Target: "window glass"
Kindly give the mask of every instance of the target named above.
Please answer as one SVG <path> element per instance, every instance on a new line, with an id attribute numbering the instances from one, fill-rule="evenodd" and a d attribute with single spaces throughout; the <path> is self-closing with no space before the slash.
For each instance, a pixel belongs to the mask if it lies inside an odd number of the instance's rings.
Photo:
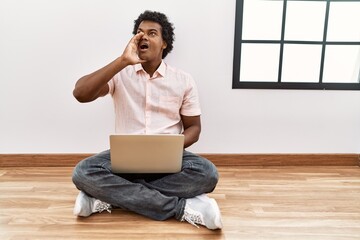
<path id="1" fill-rule="evenodd" d="M 242 62 L 240 70 L 240 81 L 249 81 L 270 82 L 274 82 L 278 81 L 278 74 L 279 52 L 279 44 L 243 44 L 242 47 L 241 56 Z M 259 69 L 255 72 L 254 69 Z"/>
<path id="2" fill-rule="evenodd" d="M 326 48 L 326 52 L 324 64 L 323 82 L 346 83 L 360 83 L 360 46 L 344 45 L 345 46 L 337 45 L 328 45 Z"/>
<path id="3" fill-rule="evenodd" d="M 329 41 L 360 41 L 360 1 L 354 2 L 332 2 L 330 6 L 329 13 L 329 17 L 327 39 Z"/>
<path id="4" fill-rule="evenodd" d="M 282 82 L 315 82 L 315 83 L 319 81 L 319 72 L 321 60 L 321 55 L 322 45 L 311 45 L 289 44 L 284 44 L 284 52 L 282 74 Z"/>
<path id="5" fill-rule="evenodd" d="M 243 32 L 242 33 L 243 39 L 269 39 L 280 40 L 281 35 L 281 31 L 282 11 L 283 5 L 282 1 L 273 2 L 269 1 L 259 0 L 245 0 L 244 3 L 243 28 Z M 261 16 L 261 18 L 258 17 Z"/>
<path id="6" fill-rule="evenodd" d="M 288 1 L 287 6 L 286 14 L 285 35 L 285 40 L 299 40 L 318 41 L 322 41 L 323 37 L 325 18 L 326 2 L 318 2 L 296 1 Z"/>

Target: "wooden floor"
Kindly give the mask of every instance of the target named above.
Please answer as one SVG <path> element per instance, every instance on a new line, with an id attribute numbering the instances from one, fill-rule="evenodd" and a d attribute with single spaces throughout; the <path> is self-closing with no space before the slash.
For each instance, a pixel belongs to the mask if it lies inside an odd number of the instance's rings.
<path id="1" fill-rule="evenodd" d="M 72 215 L 73 204 L 78 192 L 71 182 L 71 176 L 72 168 L 62 167 L 22 168 L 18 167 L 4 168 L 0 169 L 0 239 L 110 239 L 244 239 L 248 240 L 255 239 L 313 239 L 360 239 L 360 167 L 349 167 L 236 167 L 224 166 L 219 168 L 221 178 L 217 188 L 210 196 L 216 199 L 222 212 L 224 227 L 222 231 L 211 231 L 203 227 L 198 229 L 185 222 L 181 223 L 173 219 L 162 222 L 154 221 L 130 212 L 122 210 L 114 210 L 111 214 L 107 213 L 95 214 L 88 218 L 77 218 Z"/>

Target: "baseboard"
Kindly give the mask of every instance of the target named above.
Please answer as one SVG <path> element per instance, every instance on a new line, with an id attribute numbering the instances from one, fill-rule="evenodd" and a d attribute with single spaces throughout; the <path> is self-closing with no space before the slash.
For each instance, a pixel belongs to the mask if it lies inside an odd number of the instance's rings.
<path id="1" fill-rule="evenodd" d="M 200 155 L 208 159 L 218 166 L 360 166 L 360 154 L 212 154 L 200 153 Z M 0 167 L 73 167 L 81 160 L 92 155 L 93 154 L 76 154 L 71 153 L 67 154 L 0 154 Z"/>

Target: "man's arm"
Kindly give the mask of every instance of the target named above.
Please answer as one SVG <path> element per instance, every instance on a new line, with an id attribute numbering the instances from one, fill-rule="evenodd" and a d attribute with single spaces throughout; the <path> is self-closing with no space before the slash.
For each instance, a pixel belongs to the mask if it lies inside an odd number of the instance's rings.
<path id="1" fill-rule="evenodd" d="M 200 116 L 187 116 L 181 115 L 182 122 L 183 124 L 184 130 L 183 134 L 185 135 L 184 146 L 184 148 L 186 148 L 190 146 L 194 143 L 198 141 L 200 135 L 201 129 L 201 123 Z"/>
<path id="2" fill-rule="evenodd" d="M 88 75 L 84 76 L 77 81 L 73 93 L 74 97 L 80 102 L 90 102 L 98 98 L 98 97 L 106 95 L 109 91 L 108 83 L 114 75 L 120 71 L 128 65 L 132 65 L 146 61 L 139 59 L 137 54 L 138 44 L 144 34 L 145 33 L 138 33 L 130 40 L 122 55 L 118 58 L 109 64 L 102 68 Z"/>

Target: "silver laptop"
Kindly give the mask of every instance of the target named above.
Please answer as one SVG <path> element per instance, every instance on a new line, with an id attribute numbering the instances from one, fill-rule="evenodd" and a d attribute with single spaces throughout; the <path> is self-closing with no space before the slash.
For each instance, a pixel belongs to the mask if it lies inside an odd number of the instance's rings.
<path id="1" fill-rule="evenodd" d="M 113 173 L 173 173 L 180 172 L 182 165 L 182 159 L 184 147 L 184 135 L 162 134 L 160 135 L 110 135 L 110 147 L 111 165 Z"/>

